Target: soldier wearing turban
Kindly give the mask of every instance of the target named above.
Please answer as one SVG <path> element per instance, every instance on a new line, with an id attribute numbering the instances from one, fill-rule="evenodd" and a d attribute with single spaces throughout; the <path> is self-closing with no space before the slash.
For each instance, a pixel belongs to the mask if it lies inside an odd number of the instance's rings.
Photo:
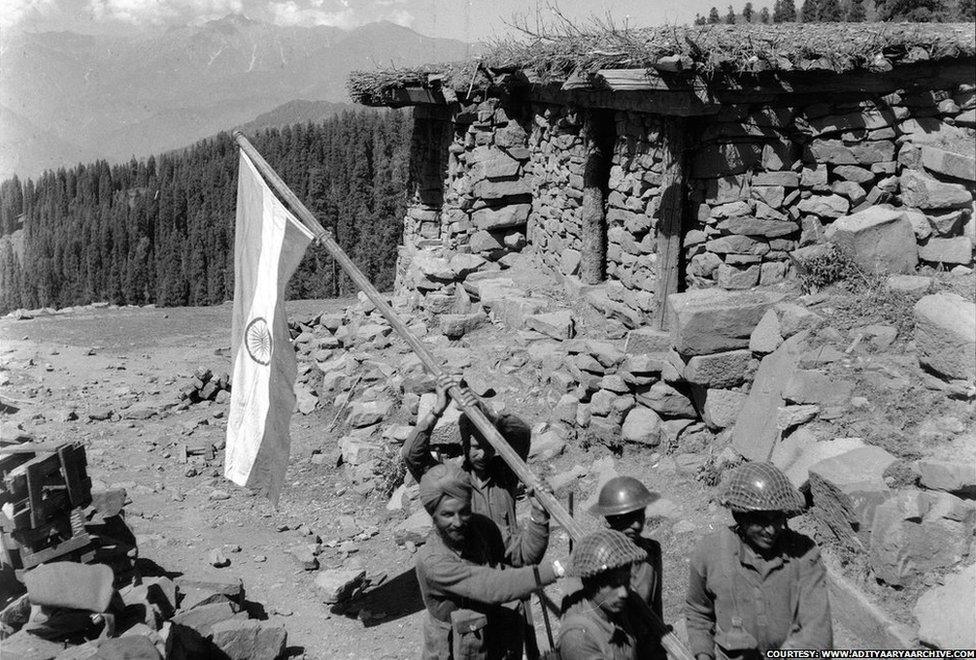
<path id="1" fill-rule="evenodd" d="M 559 561 L 539 565 L 547 547 L 548 525 L 531 521 L 517 544 L 506 548 L 499 527 L 488 518 L 471 512 L 471 487 L 469 474 L 451 463 L 442 463 L 430 468 L 420 479 L 420 500 L 430 515 L 435 526 L 418 555 L 416 572 L 427 614 L 424 624 L 424 643 L 422 658 L 444 660 L 455 658 L 522 658 L 524 631 L 516 602 L 537 589 L 553 582 L 564 572 Z"/>

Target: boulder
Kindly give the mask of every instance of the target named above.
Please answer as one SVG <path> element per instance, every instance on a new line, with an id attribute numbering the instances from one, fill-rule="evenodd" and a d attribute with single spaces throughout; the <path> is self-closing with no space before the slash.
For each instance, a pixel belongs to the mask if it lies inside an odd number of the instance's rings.
<path id="1" fill-rule="evenodd" d="M 797 207 L 801 213 L 815 215 L 828 218 L 838 218 L 847 213 L 850 208 L 850 201 L 846 198 L 836 194 L 829 195 L 815 195 L 805 199 L 801 200 Z"/>
<path id="2" fill-rule="evenodd" d="M 826 228 L 826 239 L 851 254 L 856 262 L 867 271 L 873 273 L 884 272 L 909 273 L 914 271 L 918 260 L 914 233 L 910 222 L 902 211 L 884 206 L 873 206 L 852 215 L 840 218 Z"/>
<path id="3" fill-rule="evenodd" d="M 667 350 L 671 345 L 671 336 L 668 332 L 651 328 L 637 328 L 636 330 L 632 330 L 627 333 L 627 340 L 624 346 L 624 353 L 631 355 L 639 355 L 645 353 L 656 353 Z"/>
<path id="4" fill-rule="evenodd" d="M 967 204 L 972 201 L 972 196 L 965 186 L 958 184 L 942 182 L 927 174 L 916 170 L 904 170 L 900 176 L 901 198 L 904 205 L 926 210 L 937 209 L 947 209 Z"/>
<path id="5" fill-rule="evenodd" d="M 531 315 L 526 318 L 525 325 L 529 328 L 558 340 L 563 340 L 572 338 L 575 334 L 575 326 L 572 314 L 569 310 L 560 310 L 558 311 Z"/>
<path id="6" fill-rule="evenodd" d="M 514 295 L 510 297 L 492 300 L 490 304 L 490 309 L 495 319 L 503 323 L 510 328 L 517 329 L 525 327 L 529 317 L 542 311 L 548 303 L 545 299 Z"/>
<path id="7" fill-rule="evenodd" d="M 343 463 L 353 466 L 361 465 L 369 462 L 381 456 L 383 452 L 381 444 L 360 436 L 344 436 L 339 439 L 338 444 Z"/>
<path id="8" fill-rule="evenodd" d="M 795 370 L 800 357 L 807 347 L 807 332 L 803 331 L 788 339 L 774 351 L 762 359 L 746 401 L 733 428 L 732 447 L 749 460 L 763 461 L 767 460 L 780 434 L 777 424 L 775 411 L 784 404 L 782 392 Z"/>
<path id="9" fill-rule="evenodd" d="M 296 383 L 294 388 L 296 399 L 296 410 L 301 414 L 306 415 L 312 412 L 316 407 L 318 403 L 318 397 L 304 384 Z"/>
<path id="10" fill-rule="evenodd" d="M 928 170 L 945 176 L 968 181 L 976 181 L 976 157 L 970 154 L 964 154 L 958 153 L 930 145 L 922 145 L 921 150 L 921 164 Z"/>
<path id="11" fill-rule="evenodd" d="M 452 255 L 449 262 L 451 268 L 459 279 L 463 279 L 482 268 L 487 263 L 485 259 L 479 255 L 467 253 L 460 253 Z"/>
<path id="12" fill-rule="evenodd" d="M 809 405 L 794 405 L 781 407 L 777 409 L 777 427 L 782 431 L 787 431 L 792 428 L 811 421 L 820 411 L 820 406 L 811 404 Z"/>
<path id="13" fill-rule="evenodd" d="M 554 430 L 548 430 L 533 437 L 530 446 L 529 458 L 546 461 L 550 460 L 560 455 L 565 449 L 566 445 L 566 441 L 562 438 Z"/>
<path id="14" fill-rule="evenodd" d="M 284 626 L 251 619 L 234 619 L 215 624 L 212 628 L 212 641 L 226 657 L 232 660 L 275 660 L 283 655 L 287 644 L 287 632 Z"/>
<path id="15" fill-rule="evenodd" d="M 84 655 L 76 657 L 90 657 L 94 660 L 156 660 L 162 657 L 159 649 L 148 636 L 134 632 L 130 629 L 121 637 L 107 639 L 98 644 L 97 649 L 91 656 Z M 143 632 L 150 634 L 159 639 L 158 635 L 148 627 L 144 627 Z M 58 656 L 58 660 L 62 660 L 63 656 Z"/>
<path id="16" fill-rule="evenodd" d="M 683 374 L 685 380 L 693 384 L 713 388 L 729 388 L 740 384 L 746 380 L 752 358 L 752 352 L 746 348 L 732 351 L 692 356 L 686 365 Z"/>
<path id="17" fill-rule="evenodd" d="M 479 230 L 472 234 L 468 244 L 470 249 L 475 253 L 492 252 L 504 249 L 503 239 L 497 234 L 484 230 Z"/>
<path id="18" fill-rule="evenodd" d="M 49 641 L 30 633 L 26 630 L 22 629 L 3 640 L 3 653 L 5 657 L 17 658 L 19 660 L 53 660 L 65 651 L 65 645 L 60 642 Z"/>
<path id="19" fill-rule="evenodd" d="M 235 612 L 240 611 L 245 599 L 245 591 L 243 583 L 239 578 L 222 581 L 212 581 L 196 580 L 180 577 L 176 581 L 176 587 L 182 596 L 180 603 L 181 610 L 186 610 L 203 605 L 222 602 L 230 602 Z"/>
<path id="20" fill-rule="evenodd" d="M 664 381 L 655 382 L 650 388 L 639 388 L 636 397 L 637 403 L 647 407 L 659 414 L 666 417 L 675 417 L 694 418 L 698 416 L 691 399 L 684 393 Z"/>
<path id="21" fill-rule="evenodd" d="M 920 476 L 920 484 L 927 489 L 937 490 L 949 492 L 961 497 L 976 498 L 976 463 L 968 459 L 953 461 L 930 459 L 921 459 L 916 464 L 916 469 Z"/>
<path id="22" fill-rule="evenodd" d="M 841 541 L 852 547 L 867 546 L 875 508 L 888 497 L 890 491 L 883 479 L 884 471 L 898 459 L 883 449 L 875 446 L 864 446 L 820 461 L 809 467 L 808 471 L 815 515 L 826 524 Z"/>
<path id="23" fill-rule="evenodd" d="M 775 465 L 780 468 L 798 489 L 807 487 L 809 478 L 809 468 L 819 462 L 865 446 L 861 438 L 837 438 L 830 440 L 820 440 L 810 431 L 805 428 L 796 430 L 776 445 L 770 460 Z"/>
<path id="24" fill-rule="evenodd" d="M 798 370 L 791 376 L 783 390 L 783 398 L 788 401 L 799 404 L 814 404 L 825 406 L 846 404 L 850 399 L 853 393 L 854 385 L 851 381 L 841 380 L 816 370 Z"/>
<path id="25" fill-rule="evenodd" d="M 772 220 L 765 220 L 752 217 L 745 217 L 739 216 L 722 221 L 719 225 L 720 230 L 733 234 L 752 236 L 760 236 L 771 238 L 789 235 L 799 230 L 799 226 L 796 222 Z"/>
<path id="26" fill-rule="evenodd" d="M 429 280 L 446 282 L 453 281 L 455 274 L 448 260 L 427 251 L 418 251 L 414 256 L 410 263 L 410 268 L 415 269 L 421 274 Z"/>
<path id="27" fill-rule="evenodd" d="M 779 331 L 785 339 L 803 330 L 814 330 L 823 322 L 823 318 L 815 312 L 794 303 L 783 302 L 775 304 L 774 308 L 779 320 Z"/>
<path id="28" fill-rule="evenodd" d="M 967 265 L 973 262 L 973 244 L 968 236 L 957 236 L 949 238 L 931 238 L 923 245 L 918 247 L 918 255 L 920 260 L 934 263 Z"/>
<path id="29" fill-rule="evenodd" d="M 181 626 L 192 629 L 205 638 L 210 634 L 213 625 L 234 618 L 236 611 L 230 602 L 215 602 L 210 604 L 199 606 L 187 611 L 182 610 L 174 615 L 171 621 L 176 626 Z"/>
<path id="30" fill-rule="evenodd" d="M 76 609 L 94 612 L 106 612 L 114 592 L 113 585 L 114 576 L 111 568 L 103 564 L 84 564 L 73 562 L 64 561 L 42 564 L 25 574 L 24 581 L 31 604 L 56 608 Z"/>
<path id="31" fill-rule="evenodd" d="M 732 426 L 745 403 L 747 395 L 741 392 L 723 389 L 707 389 L 703 410 L 703 419 L 709 428 L 716 431 Z"/>
<path id="32" fill-rule="evenodd" d="M 355 428 L 361 428 L 375 424 L 383 420 L 389 413 L 393 405 L 392 401 L 385 399 L 370 401 L 352 403 L 348 419 L 348 423 Z"/>
<path id="33" fill-rule="evenodd" d="M 724 291 L 716 289 L 699 289 L 669 295 L 667 304 L 672 346 L 683 355 L 700 355 L 747 347 L 753 330 L 767 310 L 784 298 L 783 294 L 765 291 Z"/>
<path id="34" fill-rule="evenodd" d="M 919 623 L 918 637 L 925 645 L 941 649 L 976 649 L 976 598 L 972 598 L 976 590 L 976 564 L 969 564 L 957 572 L 946 576 L 942 585 L 933 587 L 921 595 L 912 611 Z"/>
<path id="35" fill-rule="evenodd" d="M 652 410 L 638 406 L 630 411 L 624 420 L 621 435 L 624 441 L 651 446 L 655 446 L 660 443 L 661 427 L 661 418 Z"/>
<path id="36" fill-rule="evenodd" d="M 481 310 L 464 314 L 443 314 L 438 317 L 441 333 L 451 339 L 458 339 L 481 326 L 487 322 L 487 315 Z"/>
<path id="37" fill-rule="evenodd" d="M 763 316 L 750 335 L 749 344 L 749 350 L 755 353 L 767 354 L 773 352 L 783 341 L 783 336 L 781 336 L 779 318 L 775 310 L 769 309 Z"/>
<path id="38" fill-rule="evenodd" d="M 364 583 L 366 574 L 365 570 L 356 568 L 339 568 L 320 571 L 315 579 L 315 583 L 320 592 L 325 603 L 330 604 L 341 602 L 350 596 L 355 589 Z"/>
<path id="39" fill-rule="evenodd" d="M 877 577 L 889 585 L 901 587 L 913 586 L 932 573 L 950 568 L 968 555 L 976 521 L 976 505 L 946 493 L 927 492 L 910 489 L 902 491 L 876 507 L 871 528 L 869 563 Z"/>
<path id="40" fill-rule="evenodd" d="M 725 263 L 721 263 L 718 268 L 718 273 L 717 282 L 719 287 L 730 290 L 748 290 L 758 285 L 761 272 L 761 268 L 759 264 L 754 264 L 744 268 L 738 268 Z"/>
<path id="41" fill-rule="evenodd" d="M 471 217 L 473 223 L 479 230 L 493 230 L 523 225 L 527 219 L 531 208 L 531 204 L 515 204 L 499 207 L 488 207 L 472 212 Z"/>
<path id="42" fill-rule="evenodd" d="M 923 296 L 914 307 L 916 351 L 921 365 L 945 377 L 972 380 L 976 377 L 976 305 L 954 293 L 940 293 Z"/>
<path id="43" fill-rule="evenodd" d="M 840 165 L 833 168 L 833 173 L 845 180 L 860 184 L 871 182 L 875 177 L 874 173 L 865 168 L 852 165 Z"/>
<path id="44" fill-rule="evenodd" d="M 578 397 L 572 394 L 563 394 L 552 411 L 551 415 L 552 419 L 571 425 L 575 423 L 576 418 L 580 402 Z"/>
<path id="45" fill-rule="evenodd" d="M 923 295 L 929 291 L 933 285 L 933 281 L 931 277 L 920 276 L 916 275 L 890 275 L 886 281 L 886 285 L 890 290 L 911 295 Z"/>
<path id="46" fill-rule="evenodd" d="M 394 527 L 393 534 L 394 541 L 398 544 L 402 545 L 408 542 L 418 545 L 425 543 L 428 535 L 433 529 L 433 523 L 431 518 L 425 509 L 420 508 L 404 520 Z"/>

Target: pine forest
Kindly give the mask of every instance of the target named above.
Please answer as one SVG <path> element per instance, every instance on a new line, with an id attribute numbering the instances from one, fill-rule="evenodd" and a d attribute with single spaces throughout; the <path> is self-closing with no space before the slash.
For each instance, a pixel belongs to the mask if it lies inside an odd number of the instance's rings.
<path id="1" fill-rule="evenodd" d="M 226 132 L 181 151 L 115 165 L 103 161 L 45 172 L 37 181 L 12 178 L 0 184 L 0 314 L 18 308 L 63 307 L 99 301 L 121 304 L 173 306 L 219 304 L 233 297 L 234 233 L 238 158 L 238 146 Z M 268 129 L 250 137 L 252 143 L 380 290 L 391 289 L 406 197 L 412 119 L 408 112 L 365 110 L 343 113 L 323 123 Z M 322 248 L 312 245 L 289 284 L 287 295 L 291 299 L 334 297 L 356 290 Z"/>

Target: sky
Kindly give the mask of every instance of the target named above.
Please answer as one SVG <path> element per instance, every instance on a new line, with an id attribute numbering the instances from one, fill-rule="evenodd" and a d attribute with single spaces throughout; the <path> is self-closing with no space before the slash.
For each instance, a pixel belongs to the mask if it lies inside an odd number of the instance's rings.
<path id="1" fill-rule="evenodd" d="M 575 24 L 584 25 L 595 18 L 611 17 L 616 26 L 638 26 L 690 22 L 697 12 L 706 13 L 715 0 L 537 0 L 0 0 L 0 30 L 66 30 L 85 33 L 127 33 L 158 30 L 174 25 L 197 24 L 233 13 L 243 13 L 251 19 L 285 25 L 327 25 L 347 29 L 378 20 L 388 20 L 411 28 L 427 36 L 445 37 L 474 42 L 513 34 L 511 23 L 523 20 L 533 27 L 540 17 L 544 22 L 553 20 L 552 5 Z M 758 11 L 761 1 L 753 3 Z"/>

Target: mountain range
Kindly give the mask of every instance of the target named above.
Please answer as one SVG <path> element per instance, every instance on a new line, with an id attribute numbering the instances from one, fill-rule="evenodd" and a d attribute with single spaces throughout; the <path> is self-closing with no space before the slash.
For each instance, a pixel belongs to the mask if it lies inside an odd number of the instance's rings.
<path id="1" fill-rule="evenodd" d="M 346 76 L 352 70 L 464 59 L 472 48 L 460 41 L 427 37 L 391 22 L 371 23 L 349 31 L 327 26 L 277 26 L 234 14 L 196 26 L 173 28 L 152 36 L 83 35 L 69 32 L 19 33 L 5 35 L 0 50 L 0 176 L 36 177 L 43 169 L 101 158 L 114 162 L 179 148 L 217 132 L 255 121 L 260 128 L 306 115 L 323 116 L 344 110 Z M 314 105 L 292 104 L 300 99 Z M 313 102 L 339 104 L 334 108 Z"/>

